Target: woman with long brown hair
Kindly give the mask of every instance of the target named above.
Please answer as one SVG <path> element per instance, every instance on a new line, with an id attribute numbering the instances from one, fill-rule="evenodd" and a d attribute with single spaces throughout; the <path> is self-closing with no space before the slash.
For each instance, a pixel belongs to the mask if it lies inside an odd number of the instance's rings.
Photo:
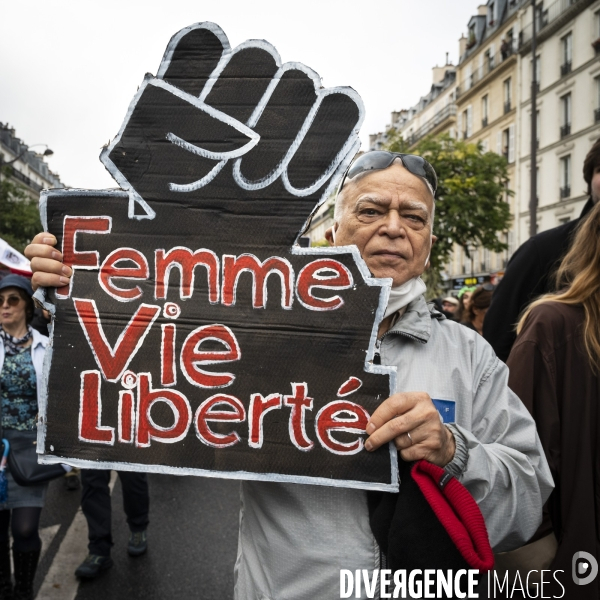
<path id="1" fill-rule="evenodd" d="M 565 591 L 553 581 L 556 595 L 581 600 L 597 600 L 600 596 L 600 576 L 590 579 L 597 566 L 592 561 L 583 559 L 577 575 L 585 581 L 577 584 L 572 577 L 574 554 L 585 551 L 600 562 L 600 251 L 600 202 L 578 228 L 571 248 L 561 264 L 556 276 L 558 293 L 543 295 L 527 308 L 518 325 L 518 337 L 507 362 L 510 369 L 509 384 L 529 409 L 537 423 L 538 430 L 556 485 L 545 507 L 543 523 L 533 540 L 557 538 L 546 568 L 554 571 L 562 569 L 559 579 Z"/>

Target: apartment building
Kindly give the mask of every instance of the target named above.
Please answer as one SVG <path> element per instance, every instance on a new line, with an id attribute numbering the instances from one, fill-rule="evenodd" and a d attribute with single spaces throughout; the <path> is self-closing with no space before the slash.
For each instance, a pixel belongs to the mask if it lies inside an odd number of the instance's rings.
<path id="1" fill-rule="evenodd" d="M 457 111 L 457 135 L 468 142 L 480 143 L 485 151 L 492 151 L 503 155 L 508 161 L 509 190 L 516 190 L 516 139 L 518 67 L 519 9 L 525 2 L 514 0 L 490 0 L 478 7 L 478 12 L 468 22 L 466 36 L 462 36 L 459 41 L 460 58 L 457 73 L 456 105 Z M 469 255 L 457 245 L 446 268 L 446 277 L 453 288 L 460 288 L 465 283 L 470 284 L 500 277 L 514 247 L 516 237 L 513 228 L 501 236 L 508 246 L 508 250 L 502 253 L 494 253 L 482 248 L 469 248 Z M 511 204 L 511 215 L 518 209 L 515 197 L 507 193 L 505 200 Z"/>
<path id="2" fill-rule="evenodd" d="M 600 137 L 600 0 L 545 0 L 537 3 L 536 18 L 537 42 L 535 64 L 532 57 L 531 46 L 533 12 L 530 6 L 521 15 L 523 26 L 519 37 L 520 70 L 519 77 L 521 84 L 518 89 L 519 117 L 517 144 L 519 175 L 516 188 L 518 205 L 516 218 L 519 244 L 529 237 L 529 204 L 531 185 L 531 82 L 535 81 L 537 92 L 536 112 L 537 128 L 537 231 L 543 231 L 578 217 L 587 199 L 586 187 L 582 174 L 583 161 L 592 144 Z"/>
<path id="3" fill-rule="evenodd" d="M 34 152 L 20 139 L 16 135 L 15 129 L 6 124 L 0 123 L 0 166 L 10 164 L 11 170 L 10 178 L 16 183 L 33 199 L 39 199 L 40 190 L 47 188 L 64 187 L 57 175 L 51 171 L 48 165 L 44 160 L 43 154 Z"/>
<path id="4" fill-rule="evenodd" d="M 587 198 L 582 172 L 583 160 L 590 147 L 600 136 L 600 0 L 536 0 L 536 52 L 535 65 L 531 55 L 533 24 L 533 12 L 530 0 L 488 0 L 467 23 L 467 32 L 459 40 L 459 64 L 453 68 L 453 82 L 444 89 L 433 89 L 411 109 L 395 112 L 398 132 L 413 146 L 424 136 L 446 132 L 470 142 L 480 142 L 485 150 L 504 155 L 508 162 L 509 188 L 513 193 L 505 197 L 510 204 L 513 221 L 509 231 L 502 235 L 509 249 L 499 255 L 480 248 L 470 248 L 470 258 L 462 248 L 456 247 L 443 273 L 449 288 L 501 277 L 510 256 L 529 236 L 529 211 L 531 168 L 531 87 L 534 80 L 537 92 L 536 117 L 538 136 L 536 155 L 537 190 L 538 194 L 537 231 L 543 231 L 578 217 Z M 371 139 L 371 149 L 384 146 L 386 134 L 375 134 Z"/>
<path id="5" fill-rule="evenodd" d="M 391 123 L 386 127 L 386 131 L 369 135 L 369 150 L 375 150 L 380 149 L 388 143 L 388 131 L 393 130 L 399 132 L 412 149 L 423 138 L 429 135 L 438 135 L 450 131 L 454 136 L 456 123 L 456 106 L 455 102 L 456 84 L 456 67 L 447 61 L 443 67 L 435 66 L 432 70 L 432 84 L 428 94 L 420 98 L 417 104 L 407 110 L 396 111 L 391 113 Z"/>

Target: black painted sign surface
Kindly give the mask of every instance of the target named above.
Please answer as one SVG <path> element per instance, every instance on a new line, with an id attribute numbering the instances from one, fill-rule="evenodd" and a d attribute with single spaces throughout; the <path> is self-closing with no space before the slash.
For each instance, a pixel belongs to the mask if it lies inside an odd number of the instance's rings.
<path id="1" fill-rule="evenodd" d="M 388 286 L 371 278 L 356 248 L 301 248 L 296 242 L 312 213 L 328 196 L 359 145 L 357 134 L 364 114 L 359 96 L 349 88 L 322 89 L 318 75 L 300 63 L 282 63 L 275 49 L 264 41 L 250 40 L 232 50 L 223 32 L 215 24 L 201 23 L 182 30 L 170 42 L 156 77 L 147 75 L 131 105 L 118 135 L 100 157 L 120 186 L 120 191 L 54 190 L 43 193 L 42 210 L 48 230 L 57 236 L 65 261 L 75 269 L 70 286 L 49 293 L 55 311 L 53 341 L 48 358 L 47 399 L 40 408 L 39 450 L 45 462 L 67 461 L 80 466 L 309 483 L 389 490 L 397 488 L 396 452 L 390 446 L 369 454 L 363 449 L 366 421 L 393 386 L 393 370 L 372 364 L 376 328 L 387 302 Z"/>

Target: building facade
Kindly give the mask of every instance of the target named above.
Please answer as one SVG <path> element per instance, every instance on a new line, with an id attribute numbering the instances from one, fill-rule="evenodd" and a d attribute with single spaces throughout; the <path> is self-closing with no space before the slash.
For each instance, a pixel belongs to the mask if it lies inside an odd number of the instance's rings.
<path id="1" fill-rule="evenodd" d="M 17 137 L 14 129 L 0 122 L 0 167 L 9 164 L 10 168 L 9 178 L 13 181 L 32 198 L 38 200 L 40 191 L 45 188 L 64 187 L 58 176 L 50 170 L 42 155 L 28 149 L 27 145 Z M 6 176 L 3 171 L 1 177 Z"/>
<path id="2" fill-rule="evenodd" d="M 543 231 L 578 217 L 588 197 L 582 173 L 583 161 L 592 144 L 600 137 L 600 0 L 556 0 L 539 2 L 536 18 L 537 41 L 535 66 L 531 54 L 532 10 L 530 6 L 522 14 L 523 27 L 520 36 L 520 70 L 518 146 L 519 173 L 517 190 L 518 212 L 516 216 L 519 244 L 528 238 L 530 229 L 529 204 L 531 185 L 531 84 L 535 68 L 537 137 L 536 182 L 538 203 L 537 214 L 537 231 Z"/>
<path id="3" fill-rule="evenodd" d="M 513 218 L 509 231 L 499 234 L 509 250 L 498 254 L 476 247 L 469 248 L 470 257 L 460 246 L 455 248 L 443 274 L 449 288 L 500 277 L 511 255 L 529 236 L 529 209 L 531 170 L 531 87 L 534 80 L 538 91 L 536 118 L 538 133 L 536 165 L 538 198 L 537 231 L 543 231 L 578 217 L 587 198 L 582 172 L 583 161 L 592 144 L 600 137 L 600 0 L 537 0 L 536 15 L 537 44 L 535 66 L 531 54 L 533 12 L 530 0 L 488 0 L 468 22 L 466 34 L 459 39 L 459 64 L 453 68 L 453 83 L 434 92 L 438 67 L 434 68 L 434 87 L 414 108 L 392 114 L 405 116 L 397 119 L 396 129 L 412 147 L 423 137 L 447 132 L 469 142 L 480 143 L 485 151 L 498 152 L 508 160 L 509 191 L 504 198 L 510 205 Z M 371 139 L 371 149 L 384 146 L 387 138 L 386 134 L 375 134 Z"/>
<path id="4" fill-rule="evenodd" d="M 491 0 L 478 7 L 478 13 L 468 21 L 467 34 L 458 41 L 460 58 L 457 73 L 458 84 L 456 94 L 457 120 L 457 136 L 469 142 L 480 143 L 484 151 L 492 151 L 504 156 L 508 163 L 509 190 L 516 190 L 516 128 L 518 76 L 518 61 L 519 7 L 523 2 L 506 0 Z M 515 236 L 514 219 L 510 230 L 501 234 L 502 241 L 508 245 L 508 250 L 501 253 L 494 253 L 483 248 L 471 247 L 468 254 L 459 246 L 455 246 L 452 256 L 446 268 L 446 277 L 454 288 L 459 288 L 463 284 L 501 277 L 509 257 L 514 249 Z M 511 215 L 517 210 L 516 197 L 507 193 L 504 199 L 511 204 Z"/>

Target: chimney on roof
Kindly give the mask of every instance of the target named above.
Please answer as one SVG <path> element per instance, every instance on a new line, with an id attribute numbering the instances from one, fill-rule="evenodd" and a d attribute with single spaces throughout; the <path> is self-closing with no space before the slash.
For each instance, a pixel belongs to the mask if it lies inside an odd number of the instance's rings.
<path id="1" fill-rule="evenodd" d="M 466 51 L 467 41 L 467 37 L 463 34 L 462 34 L 459 40 L 459 58 L 463 56 L 464 55 Z"/>
<path id="2" fill-rule="evenodd" d="M 477 14 L 481 16 L 486 16 L 488 11 L 488 8 L 486 4 L 482 4 L 477 7 Z"/>
<path id="3" fill-rule="evenodd" d="M 446 66 L 438 67 L 440 66 L 436 66 L 432 68 L 433 76 L 433 83 L 434 85 L 439 83 L 444 80 L 445 73 L 447 69 Z"/>
<path id="4" fill-rule="evenodd" d="M 447 67 L 450 63 L 449 62 L 449 52 L 446 52 L 446 59 L 445 63 Z"/>

